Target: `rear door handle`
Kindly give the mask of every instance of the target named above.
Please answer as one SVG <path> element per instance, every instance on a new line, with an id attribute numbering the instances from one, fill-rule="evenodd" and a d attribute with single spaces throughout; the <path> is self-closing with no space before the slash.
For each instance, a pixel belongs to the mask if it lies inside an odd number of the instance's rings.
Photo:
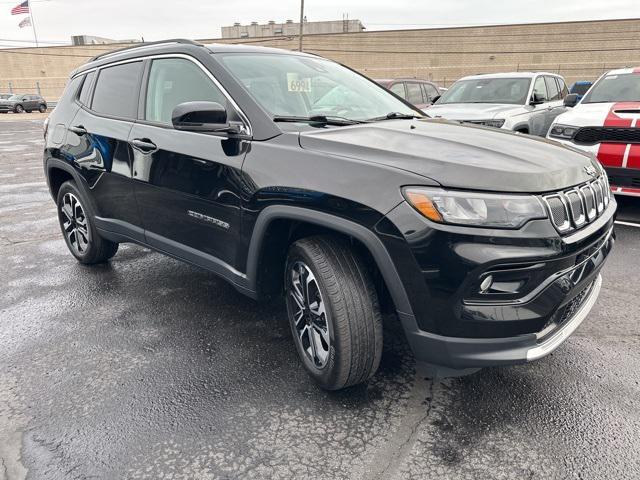
<path id="1" fill-rule="evenodd" d="M 148 153 L 152 152 L 157 150 L 157 146 L 150 140 L 146 138 L 138 138 L 131 141 L 132 146 L 137 149 L 143 152 Z"/>
<path id="2" fill-rule="evenodd" d="M 83 126 L 79 125 L 77 126 L 72 126 L 68 129 L 77 135 L 80 136 L 86 135 L 87 131 Z"/>

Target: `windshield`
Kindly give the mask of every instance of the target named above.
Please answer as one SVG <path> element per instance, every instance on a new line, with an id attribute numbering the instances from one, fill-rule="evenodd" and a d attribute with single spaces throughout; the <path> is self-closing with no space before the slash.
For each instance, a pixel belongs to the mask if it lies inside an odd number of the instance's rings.
<path id="1" fill-rule="evenodd" d="M 467 103 L 517 104 L 522 105 L 526 103 L 531 80 L 527 78 L 481 78 L 483 79 L 465 80 L 460 80 L 453 84 L 442 96 L 436 103 L 438 104 Z"/>
<path id="2" fill-rule="evenodd" d="M 628 74 L 608 75 L 600 79 L 592 88 L 588 94 L 583 100 L 582 103 L 635 102 L 640 101 L 640 75 L 633 73 Z"/>
<path id="3" fill-rule="evenodd" d="M 570 93 L 573 94 L 583 95 L 588 91 L 591 86 L 591 84 L 574 84 L 571 89 Z"/>
<path id="4" fill-rule="evenodd" d="M 293 116 L 297 117 L 330 116 L 351 120 L 365 120 L 377 117 L 382 117 L 392 112 L 409 115 L 418 116 L 418 112 L 397 99 L 380 86 L 352 71 L 336 63 L 323 59 L 293 55 L 273 54 L 251 54 L 242 53 L 222 55 L 222 62 L 245 87 L 259 104 L 273 116 Z"/>
<path id="5" fill-rule="evenodd" d="M 13 95 L 9 97 L 9 100 L 21 100 L 22 97 L 19 95 Z"/>

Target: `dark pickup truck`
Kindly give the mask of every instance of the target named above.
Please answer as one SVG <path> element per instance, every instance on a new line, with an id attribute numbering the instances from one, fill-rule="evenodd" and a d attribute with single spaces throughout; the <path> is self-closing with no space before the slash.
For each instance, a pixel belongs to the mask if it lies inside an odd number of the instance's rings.
<path id="1" fill-rule="evenodd" d="M 382 352 L 382 308 L 389 307 L 397 314 L 417 359 L 450 373 L 464 373 L 485 366 L 523 363 L 543 357 L 560 345 L 584 320 L 597 298 L 601 284 L 600 270 L 614 243 L 613 226 L 616 208 L 605 173 L 594 158 L 546 140 L 483 127 L 426 119 L 420 111 L 349 68 L 317 56 L 274 49 L 232 45 L 201 45 L 187 40 L 173 40 L 102 54 L 76 70 L 45 126 L 44 167 L 69 251 L 84 265 L 107 261 L 117 252 L 119 242 L 134 242 L 217 273 L 252 299 L 285 297 L 294 343 L 306 370 L 325 389 L 339 389 L 365 381 L 376 372 Z"/>

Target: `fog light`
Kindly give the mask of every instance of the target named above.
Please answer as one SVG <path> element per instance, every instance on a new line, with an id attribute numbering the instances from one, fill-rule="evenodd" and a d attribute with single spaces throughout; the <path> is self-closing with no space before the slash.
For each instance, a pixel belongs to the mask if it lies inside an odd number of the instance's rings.
<path id="1" fill-rule="evenodd" d="M 493 276 L 489 275 L 481 282 L 480 287 L 480 293 L 484 293 L 490 289 L 492 285 L 493 281 Z"/>

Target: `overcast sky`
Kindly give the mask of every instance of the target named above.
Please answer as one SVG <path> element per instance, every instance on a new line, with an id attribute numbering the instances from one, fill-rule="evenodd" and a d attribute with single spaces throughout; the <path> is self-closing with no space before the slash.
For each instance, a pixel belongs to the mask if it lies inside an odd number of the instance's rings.
<path id="1" fill-rule="evenodd" d="M 261 23 L 273 20 L 299 19 L 299 0 L 228 0 L 224 1 L 214 0 L 31 0 L 38 36 L 44 43 L 69 42 L 71 35 L 84 34 L 119 39 L 143 38 L 148 41 L 174 37 L 199 38 L 215 38 L 220 36 L 220 27 L 238 22 L 245 24 L 255 20 Z M 514 0 L 439 0 L 435 1 L 405 0 L 305 0 L 305 13 L 309 21 L 341 19 L 344 13 L 353 19 L 360 19 L 369 30 L 465 25 L 629 18 L 640 17 L 640 0 L 535 0 L 530 3 Z M 21 1 L 0 0 L 0 48 L 12 45 L 27 46 L 34 36 L 30 28 L 17 28 L 24 15 L 10 15 L 10 9 Z"/>

